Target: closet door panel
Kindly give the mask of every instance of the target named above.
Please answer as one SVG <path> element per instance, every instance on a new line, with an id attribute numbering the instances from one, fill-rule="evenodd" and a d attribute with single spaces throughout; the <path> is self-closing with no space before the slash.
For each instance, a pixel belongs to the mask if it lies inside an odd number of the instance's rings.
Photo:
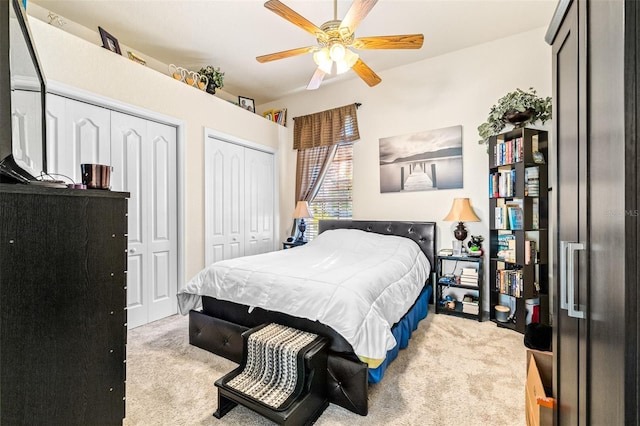
<path id="1" fill-rule="evenodd" d="M 113 111 L 112 115 L 111 138 L 113 169 L 111 179 L 112 189 L 130 193 L 128 208 L 128 256 L 129 270 L 127 276 L 127 295 L 128 327 L 132 328 L 147 323 L 148 315 L 148 298 L 146 288 L 150 275 L 150 252 L 148 247 L 149 235 L 148 225 L 149 207 L 147 200 L 150 186 L 148 180 L 143 177 L 149 174 L 149 148 L 145 142 L 147 138 L 147 124 L 146 120 Z"/>
<path id="2" fill-rule="evenodd" d="M 225 215 L 228 220 L 226 224 L 227 234 L 227 258 L 235 258 L 243 255 L 246 249 L 243 241 L 244 229 L 244 209 L 246 208 L 243 197 L 245 184 L 244 175 L 245 166 L 244 161 L 245 157 L 245 153 L 243 148 L 234 145 L 230 147 L 229 163 L 225 174 L 226 182 L 224 185 L 224 191 L 228 199 L 225 209 Z"/>
<path id="3" fill-rule="evenodd" d="M 22 90 L 14 90 L 11 97 L 12 105 L 12 139 L 19 142 L 14 145 L 14 157 L 17 162 L 22 165 L 35 177 L 41 174 L 43 167 L 42 148 L 32 150 L 33 143 L 29 143 L 33 135 L 37 135 L 42 127 L 41 104 L 40 92 Z"/>
<path id="4" fill-rule="evenodd" d="M 67 132 L 71 146 L 69 147 L 74 167 L 72 179 L 77 182 L 81 182 L 80 169 L 80 164 L 91 163 L 111 165 L 110 126 L 111 111 L 107 109 L 81 102 L 70 100 L 66 100 L 67 123 L 70 127 Z"/>
<path id="5" fill-rule="evenodd" d="M 221 260 L 233 258 L 244 255 L 244 184 L 244 147 L 213 138 L 208 138 L 205 143 L 205 261 L 207 265 Z"/>
<path id="6" fill-rule="evenodd" d="M 170 126 L 148 121 L 148 129 L 151 166 L 150 177 L 150 206 L 151 210 L 150 221 L 150 236 L 149 249 L 153 260 L 151 265 L 149 321 L 163 318 L 176 312 L 177 271 L 177 246 L 176 159 L 176 129 Z"/>
<path id="7" fill-rule="evenodd" d="M 67 142 L 66 132 L 67 128 L 66 124 L 65 99 L 59 96 L 47 94 L 46 103 L 47 112 L 46 112 L 47 168 L 48 173 L 55 174 L 62 174 L 72 179 L 71 173 L 76 169 L 71 155 L 68 155 L 71 150 L 64 147 Z"/>
<path id="8" fill-rule="evenodd" d="M 274 175 L 274 162 L 273 155 L 268 153 L 250 149 L 246 149 L 245 156 L 245 190 L 246 244 L 245 255 L 250 255 L 268 252 L 274 249 L 273 239 L 274 205 Z"/>

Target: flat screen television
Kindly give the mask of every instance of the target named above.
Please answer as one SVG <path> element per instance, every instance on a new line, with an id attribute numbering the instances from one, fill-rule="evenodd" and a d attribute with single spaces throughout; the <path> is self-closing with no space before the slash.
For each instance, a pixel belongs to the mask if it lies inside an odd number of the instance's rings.
<path id="1" fill-rule="evenodd" d="M 11 0 L 7 2 L 0 2 L 0 85 L 0 181 L 5 182 L 31 183 L 46 173 L 46 151 L 45 80 L 29 26 L 27 15 L 21 0 Z"/>

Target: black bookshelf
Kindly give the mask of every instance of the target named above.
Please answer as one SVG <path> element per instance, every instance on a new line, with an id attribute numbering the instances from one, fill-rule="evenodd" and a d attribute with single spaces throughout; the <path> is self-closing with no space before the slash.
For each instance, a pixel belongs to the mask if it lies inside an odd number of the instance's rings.
<path id="1" fill-rule="evenodd" d="M 544 323 L 549 323 L 548 244 L 548 172 L 546 162 L 548 158 L 548 132 L 541 130 L 526 128 L 517 128 L 489 138 L 489 204 L 490 208 L 489 269 L 489 293 L 490 319 L 500 326 L 524 333 L 527 321 L 528 307 L 527 301 L 538 301 L 538 309 L 529 306 L 529 318 Z M 509 311 L 506 321 L 496 319 L 496 305 L 508 306 Z"/>

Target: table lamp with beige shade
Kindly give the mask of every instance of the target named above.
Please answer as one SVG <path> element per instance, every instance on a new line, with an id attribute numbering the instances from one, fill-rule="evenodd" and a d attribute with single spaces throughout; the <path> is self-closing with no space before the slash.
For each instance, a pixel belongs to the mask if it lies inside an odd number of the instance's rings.
<path id="1" fill-rule="evenodd" d="M 480 218 L 475 213 L 471 206 L 469 198 L 455 198 L 451 209 L 447 216 L 442 220 L 447 221 L 458 221 L 458 225 L 454 230 L 454 237 L 461 243 L 465 240 L 468 234 L 463 222 L 479 222 Z"/>
<path id="2" fill-rule="evenodd" d="M 309 208 L 308 202 L 304 201 L 298 201 L 295 209 L 293 215 L 294 218 L 299 220 L 298 226 L 299 234 L 295 242 L 298 243 L 302 243 L 306 242 L 304 235 L 306 228 L 305 218 L 313 218 L 313 214 L 311 212 Z"/>

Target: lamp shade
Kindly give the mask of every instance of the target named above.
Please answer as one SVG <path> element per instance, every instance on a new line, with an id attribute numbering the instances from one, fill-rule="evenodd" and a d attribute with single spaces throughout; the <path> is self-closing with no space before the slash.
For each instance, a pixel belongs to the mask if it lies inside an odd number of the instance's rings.
<path id="1" fill-rule="evenodd" d="M 470 204 L 469 198 L 455 198 L 451 209 L 447 216 L 442 220 L 447 221 L 472 222 L 479 222 L 480 220 L 474 211 Z"/>
<path id="2" fill-rule="evenodd" d="M 313 216 L 309 209 L 308 203 L 305 201 L 298 201 L 295 209 L 293 215 L 294 218 L 313 218 Z"/>

